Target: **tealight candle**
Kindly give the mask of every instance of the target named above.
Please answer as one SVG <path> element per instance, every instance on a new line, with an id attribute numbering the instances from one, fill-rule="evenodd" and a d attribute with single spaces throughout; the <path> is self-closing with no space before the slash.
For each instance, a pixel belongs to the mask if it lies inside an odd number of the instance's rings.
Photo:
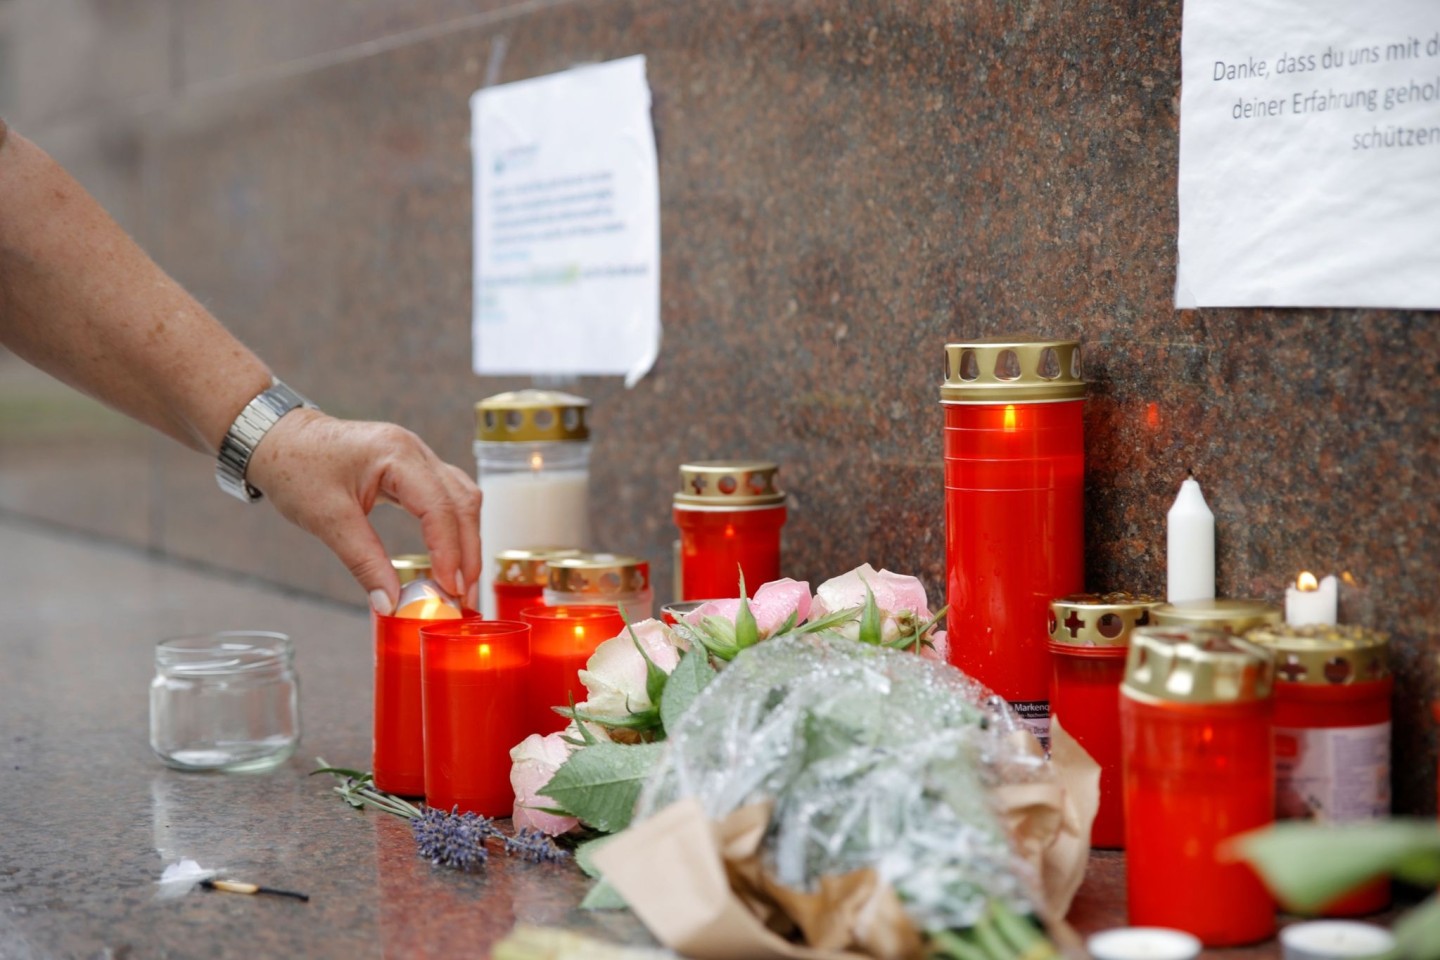
<path id="1" fill-rule="evenodd" d="M 1167 599 L 1170 603 L 1215 598 L 1215 518 L 1207 504 L 1200 486 L 1192 474 L 1183 481 L 1178 495 L 1167 515 Z"/>
<path id="2" fill-rule="evenodd" d="M 1282 930 L 1279 937 L 1282 947 L 1284 960 L 1370 960 L 1388 955 L 1396 946 L 1396 939 L 1390 932 L 1376 925 L 1351 921 L 1315 921 L 1291 925 Z"/>
<path id="3" fill-rule="evenodd" d="M 430 623 L 421 628 L 422 707 L 424 726 L 424 778 L 426 803 L 433 808 L 476 813 L 485 816 L 507 816 L 513 808 L 514 796 L 509 781 L 511 748 L 526 736 L 525 687 L 530 665 L 530 626 L 518 622 L 469 620 Z"/>
<path id="4" fill-rule="evenodd" d="M 1285 619 L 1288 626 L 1296 627 L 1314 624 L 1333 625 L 1337 624 L 1338 596 L 1338 581 L 1334 575 L 1328 575 L 1318 580 L 1309 570 L 1298 574 L 1296 586 L 1285 588 Z"/>
<path id="5" fill-rule="evenodd" d="M 1086 947 L 1093 960 L 1192 960 L 1199 955 L 1202 945 L 1198 938 L 1179 930 L 1160 927 L 1132 927 L 1107 930 L 1092 935 L 1087 939 Z"/>
<path id="6" fill-rule="evenodd" d="M 401 588 L 394 616 L 403 618 L 428 620 L 433 619 L 455 619 L 462 616 L 458 601 L 447 593 L 433 579 L 423 578 L 408 582 Z"/>
<path id="7" fill-rule="evenodd" d="M 616 607 L 593 605 L 570 605 L 558 607 L 532 607 L 521 612 L 521 620 L 531 627 L 532 664 L 528 696 L 530 704 L 529 732 L 546 734 L 564 729 L 568 722 L 566 718 L 554 712 L 553 708 L 583 701 L 587 694 L 577 675 L 601 642 L 621 634 L 625 628 L 624 620 Z"/>

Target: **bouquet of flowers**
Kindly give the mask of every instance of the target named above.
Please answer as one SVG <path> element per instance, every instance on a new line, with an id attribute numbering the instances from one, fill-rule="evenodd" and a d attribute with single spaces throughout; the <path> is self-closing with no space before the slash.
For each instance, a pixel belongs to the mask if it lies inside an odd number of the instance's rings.
<path id="1" fill-rule="evenodd" d="M 564 733 L 529 737 L 512 751 L 516 826 L 560 832 L 582 824 L 601 833 L 621 833 L 580 847 L 579 863 L 604 878 L 587 903 L 630 906 L 663 942 L 688 955 L 704 957 L 823 956 L 967 956 L 969 929 L 1011 945 L 1010 956 L 1028 951 L 1041 939 L 1019 915 L 1058 916 L 1045 862 L 1060 833 L 1079 838 L 1065 855 L 1083 864 L 1089 817 L 1067 807 L 1053 767 L 1002 701 L 942 661 L 944 642 L 918 580 L 865 566 L 822 584 L 813 598 L 807 584 L 784 580 L 762 586 L 754 596 L 705 604 L 673 627 L 646 620 L 600 646 L 581 675 L 587 700 L 561 709 L 573 721 Z M 1069 869 L 1057 893 L 1067 903 L 1080 873 Z"/>

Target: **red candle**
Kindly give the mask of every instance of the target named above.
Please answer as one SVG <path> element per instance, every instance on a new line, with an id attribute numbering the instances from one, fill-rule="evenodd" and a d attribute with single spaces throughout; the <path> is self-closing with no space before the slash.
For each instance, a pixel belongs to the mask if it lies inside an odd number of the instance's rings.
<path id="1" fill-rule="evenodd" d="M 1277 819 L 1315 819 L 1330 823 L 1354 823 L 1384 818 L 1390 814 L 1390 762 L 1392 677 L 1389 670 L 1387 636 L 1358 627 L 1317 624 L 1305 626 L 1276 626 L 1248 631 L 1246 638 L 1270 650 L 1276 659 L 1274 730 Z M 1325 906 L 1324 916 L 1359 916 L 1384 910 L 1390 903 L 1389 878 L 1381 878 Z"/>
<path id="2" fill-rule="evenodd" d="M 1274 901 L 1248 864 L 1223 857 L 1219 848 L 1227 839 L 1273 822 L 1275 798 L 1271 733 L 1273 662 L 1262 648 L 1217 631 L 1146 627 L 1134 632 L 1120 699 L 1125 793 L 1128 921 L 1131 925 L 1172 927 L 1196 935 L 1208 947 L 1234 946 L 1268 939 L 1276 930 Z"/>
<path id="3" fill-rule="evenodd" d="M 577 677 L 599 644 L 622 633 L 626 626 L 617 607 L 596 605 L 569 605 L 557 607 L 533 607 L 522 612 L 521 619 L 531 627 L 532 664 L 528 693 L 530 715 L 528 732 L 546 734 L 564 729 L 569 721 L 551 708 L 582 702 L 587 693 Z"/>
<path id="4" fill-rule="evenodd" d="M 526 736 L 525 689 L 530 667 L 530 628 L 526 623 L 472 620 L 431 623 L 421 628 L 424 741 L 424 775 L 426 803 L 434 808 L 506 817 L 512 810 L 514 797 L 509 782 L 511 748 Z"/>
<path id="5" fill-rule="evenodd" d="M 741 572 L 749 592 L 768 582 L 779 579 L 781 529 L 786 519 L 785 495 L 776 486 L 777 464 L 761 461 L 697 461 L 680 466 L 681 488 L 674 498 L 674 518 L 681 535 L 679 591 L 681 600 L 738 597 Z"/>
<path id="6" fill-rule="evenodd" d="M 419 630 L 431 620 L 381 615 L 371 612 L 375 650 L 374 718 L 372 768 L 376 787 L 403 796 L 417 797 L 425 795 L 422 709 L 421 698 L 421 644 Z"/>
<path id="7" fill-rule="evenodd" d="M 1149 609 L 1160 602 L 1156 599 L 1123 593 L 1100 595 L 1076 594 L 1051 603 L 1050 650 L 1052 655 L 1051 716 L 1100 766 L 1099 805 L 1091 831 L 1091 847 L 1116 849 L 1124 846 L 1124 813 L 1119 705 L 1119 688 L 1124 676 L 1130 633 L 1134 628 L 1149 623 Z"/>
<path id="8" fill-rule="evenodd" d="M 577 548 L 539 548 L 513 549 L 500 551 L 495 558 L 496 573 L 493 587 L 497 620 L 520 621 L 522 611 L 528 608 L 544 605 L 543 593 L 548 580 L 550 560 L 561 557 L 577 557 L 582 554 Z"/>
<path id="9" fill-rule="evenodd" d="M 944 445 L 949 661 L 1005 698 L 1042 741 L 1048 737 L 1050 662 L 1044 631 L 1050 600 L 1083 590 L 1084 382 L 1079 378 L 1077 342 L 1000 340 L 948 344 L 946 380 L 940 391 L 945 411 Z"/>

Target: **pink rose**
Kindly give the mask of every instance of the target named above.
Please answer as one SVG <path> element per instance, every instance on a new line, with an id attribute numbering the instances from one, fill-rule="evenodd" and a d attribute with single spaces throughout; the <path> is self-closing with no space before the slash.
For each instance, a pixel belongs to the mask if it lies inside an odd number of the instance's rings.
<path id="1" fill-rule="evenodd" d="M 515 796 L 513 811 L 513 824 L 516 829 L 528 827 L 555 837 L 577 827 L 579 821 L 574 818 L 554 815 L 535 808 L 556 806 L 554 801 L 540 793 L 575 748 L 564 740 L 566 733 L 558 732 L 543 736 L 533 733 L 510 751 L 512 765 L 510 780 Z"/>
<path id="2" fill-rule="evenodd" d="M 816 620 L 832 612 L 864 606 L 867 586 L 873 594 L 882 619 L 882 642 L 888 643 L 903 635 L 912 633 L 931 619 L 924 587 L 917 578 L 883 570 L 877 571 L 867 563 L 847 573 L 822 583 L 817 590 L 810 612 Z M 845 624 L 838 631 L 851 639 L 859 639 L 859 621 Z"/>
<path id="3" fill-rule="evenodd" d="M 578 677 L 587 690 L 587 700 L 575 706 L 588 716 L 602 722 L 607 719 L 622 720 L 634 713 L 642 713 L 652 707 L 647 688 L 647 664 L 634 642 L 639 641 L 651 661 L 666 675 L 673 671 L 686 644 L 661 621 L 652 619 L 642 621 L 599 645 Z"/>
<path id="4" fill-rule="evenodd" d="M 811 597 L 808 583 L 785 578 L 762 585 L 748 603 L 756 621 L 760 637 L 764 639 L 785 624 L 793 613 L 797 624 L 804 623 L 811 609 Z M 740 599 L 725 599 L 707 602 L 684 616 L 684 622 L 694 626 L 701 626 L 705 617 L 714 617 L 726 620 L 733 624 L 739 611 Z"/>

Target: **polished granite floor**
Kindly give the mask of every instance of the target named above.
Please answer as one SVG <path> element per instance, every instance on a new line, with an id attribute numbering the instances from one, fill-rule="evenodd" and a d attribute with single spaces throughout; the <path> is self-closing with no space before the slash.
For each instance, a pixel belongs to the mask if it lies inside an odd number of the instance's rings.
<path id="1" fill-rule="evenodd" d="M 320 602 L 12 519 L 0 521 L 0 958 L 301 957 L 479 957 L 517 921 L 563 925 L 619 942 L 652 942 L 630 914 L 577 911 L 588 882 L 571 866 L 519 864 L 496 857 L 483 876 L 437 871 L 416 857 L 407 827 L 393 818 L 346 808 L 322 779 L 305 776 L 317 755 L 344 766 L 367 766 L 370 740 L 371 659 L 368 618 L 361 609 Z M 244 776 L 187 774 L 164 768 L 147 746 L 148 691 L 156 639 L 182 633 L 245 628 L 283 631 L 294 638 L 302 692 L 303 742 L 298 755 L 274 773 Z M 310 903 L 196 892 L 177 900 L 157 900 L 155 884 L 164 865 L 185 856 L 251 881 L 310 893 Z M 1071 917 L 1086 932 L 1123 923 L 1123 857 L 1098 853 Z M 1237 960 L 1279 955 L 1273 944 L 1212 954 Z"/>

